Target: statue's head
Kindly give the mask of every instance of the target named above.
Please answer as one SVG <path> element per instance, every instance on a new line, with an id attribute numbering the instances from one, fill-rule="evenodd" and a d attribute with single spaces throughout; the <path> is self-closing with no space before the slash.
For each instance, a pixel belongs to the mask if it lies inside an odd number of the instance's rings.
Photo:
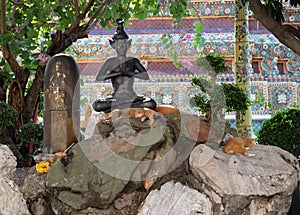
<path id="1" fill-rule="evenodd" d="M 120 18 L 119 17 L 116 21 L 117 25 L 117 29 L 115 33 L 112 38 L 112 39 L 109 40 L 109 42 L 112 48 L 116 49 L 119 54 L 121 55 L 125 55 L 127 51 L 131 44 L 131 40 L 128 35 L 125 31 L 124 26 L 124 20 Z"/>

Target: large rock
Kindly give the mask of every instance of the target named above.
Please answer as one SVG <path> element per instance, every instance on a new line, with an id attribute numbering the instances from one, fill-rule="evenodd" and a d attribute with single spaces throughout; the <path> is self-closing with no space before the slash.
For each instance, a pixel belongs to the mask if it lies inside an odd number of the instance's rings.
<path id="1" fill-rule="evenodd" d="M 137 117 L 125 117 L 122 112 L 113 117 L 99 118 L 100 121 L 94 120 L 93 125 L 87 128 L 95 131 L 87 139 L 75 145 L 68 153 L 67 158 L 54 163 L 47 174 L 47 186 L 57 190 L 57 199 L 77 210 L 80 210 L 88 207 L 107 208 L 111 206 L 116 198 L 124 189 L 127 184 L 131 181 L 139 183 L 148 179 L 156 178 L 175 168 L 178 163 L 174 161 L 179 158 L 185 159 L 193 149 L 195 143 L 184 142 L 174 145 L 178 137 L 178 127 L 172 122 L 173 126 L 169 125 L 168 120 L 159 114 L 153 112 L 153 120 L 144 117 L 140 115 Z"/>
<path id="2" fill-rule="evenodd" d="M 19 188 L 19 189 L 23 194 L 24 197 L 28 203 L 28 209 L 29 207 L 31 213 L 35 215 L 51 215 L 55 213 L 52 209 L 50 201 L 53 195 L 50 190 L 46 187 L 45 182 L 46 174 L 42 174 L 37 172 L 35 167 L 34 167 L 27 169 L 25 175 L 21 177 Z"/>
<path id="3" fill-rule="evenodd" d="M 16 158 L 12 152 L 8 147 L 9 146 L 5 145 L 0 144 L 0 174 L 4 177 L 10 177 L 11 173 L 16 170 L 16 167 L 17 163 Z"/>
<path id="4" fill-rule="evenodd" d="M 18 187 L 12 179 L 10 179 L 12 172 L 16 170 L 16 159 L 10 149 L 5 145 L 0 144 L 0 171 L 1 169 L 0 176 L 0 214 L 16 214 L 25 215 L 30 214 L 27 207 L 26 202 L 23 197 L 22 193 L 19 191 Z"/>
<path id="5" fill-rule="evenodd" d="M 58 199 L 77 210 L 85 208 L 89 206 L 104 208 L 108 207 L 116 197 L 124 188 L 128 182 L 138 163 L 127 166 L 123 166 L 122 163 L 126 159 L 120 158 L 122 156 L 135 160 L 141 160 L 146 154 L 151 147 L 152 146 L 139 147 L 124 141 L 116 137 L 114 140 L 106 139 L 106 141 L 99 142 L 95 139 L 86 140 L 76 145 L 72 150 L 73 157 L 69 164 L 65 166 L 62 162 L 56 162 L 50 169 L 47 176 L 47 186 L 57 188 L 59 188 L 59 192 Z M 109 143 L 114 143 L 119 146 L 123 153 L 120 157 L 115 156 L 109 149 L 105 148 Z"/>
<path id="6" fill-rule="evenodd" d="M 291 154 L 277 147 L 271 146 L 255 145 L 250 151 L 257 156 L 251 158 L 240 155 L 229 155 L 224 153 L 221 148 L 217 151 L 212 149 L 206 145 L 199 145 L 192 152 L 189 160 L 191 170 L 203 185 L 202 188 L 204 194 L 208 195 L 214 206 L 214 214 L 257 214 L 261 215 L 268 214 L 287 214 L 290 206 L 292 193 L 297 186 L 299 174 L 299 166 L 295 157 Z"/>
<path id="7" fill-rule="evenodd" d="M 286 214 L 289 208 L 292 194 L 298 182 L 299 166 L 293 155 L 277 147 L 255 145 L 250 151 L 257 156 L 249 158 L 238 155 L 226 155 L 215 141 L 222 139 L 222 135 L 205 129 L 201 134 L 201 123 L 190 123 L 194 132 L 188 132 L 188 122 L 199 119 L 191 115 L 179 114 L 163 115 L 153 114 L 153 121 L 143 117 L 132 118 L 125 117 L 119 112 L 115 118 L 94 117 L 87 129 L 87 139 L 77 144 L 68 151 L 68 156 L 55 162 L 47 174 L 38 174 L 33 167 L 27 173 L 25 178 L 19 187 L 27 201 L 32 214 L 51 215 L 55 213 L 66 214 L 128 215 L 159 214 L 251 214 Z M 207 139 L 206 144 L 199 145 L 195 148 L 196 141 L 199 142 L 199 133 Z M 229 131 L 227 126 L 210 126 L 216 129 L 222 127 L 221 133 Z M 7 173 L 14 170 L 13 164 L 4 164 L 8 166 Z"/>
<path id="8" fill-rule="evenodd" d="M 212 205 L 208 197 L 196 190 L 183 185 L 180 183 L 168 182 L 161 187 L 160 190 L 154 190 L 150 192 L 142 206 L 138 214 L 139 215 L 148 215 L 169 214 L 188 215 L 201 214 L 205 214 L 207 215 L 212 214 Z"/>

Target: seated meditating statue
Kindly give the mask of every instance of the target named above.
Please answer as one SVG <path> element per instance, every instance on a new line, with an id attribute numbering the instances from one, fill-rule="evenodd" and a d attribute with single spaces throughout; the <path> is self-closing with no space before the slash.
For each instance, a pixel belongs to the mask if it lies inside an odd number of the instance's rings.
<path id="1" fill-rule="evenodd" d="M 134 78 L 148 80 L 149 78 L 147 71 L 138 59 L 133 57 L 129 57 L 126 55 L 129 48 L 131 44 L 131 40 L 125 31 L 123 26 L 124 22 L 122 19 L 117 19 L 117 29 L 114 35 L 111 40 L 109 40 L 111 47 L 115 49 L 117 53 L 117 57 L 113 57 L 106 60 L 96 77 L 96 81 L 103 81 L 111 78 L 113 88 L 113 92 L 112 96 L 102 99 L 97 100 L 93 103 L 93 107 L 95 111 L 99 112 L 101 111 L 105 112 L 109 112 L 114 109 L 135 108 L 140 108 L 147 107 L 145 108 L 155 109 L 156 103 L 153 99 L 143 96 L 138 96 L 133 88 L 134 82 Z"/>

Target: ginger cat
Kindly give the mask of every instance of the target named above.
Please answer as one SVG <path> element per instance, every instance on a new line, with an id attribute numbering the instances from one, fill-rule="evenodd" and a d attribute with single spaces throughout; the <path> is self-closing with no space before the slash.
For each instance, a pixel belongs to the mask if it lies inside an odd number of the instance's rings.
<path id="1" fill-rule="evenodd" d="M 180 111 L 176 108 L 174 106 L 168 105 L 159 105 L 161 106 L 157 106 L 155 109 L 156 112 L 163 114 L 171 114 L 175 113 L 176 114 L 180 114 Z"/>
<path id="2" fill-rule="evenodd" d="M 234 137 L 227 140 L 223 149 L 225 153 L 230 154 L 234 154 L 236 153 L 241 154 L 247 157 L 252 157 L 256 155 L 254 154 L 249 154 L 245 151 L 251 148 L 253 146 L 255 138 L 242 137 L 244 136 L 241 137 Z"/>
<path id="3" fill-rule="evenodd" d="M 106 120 L 112 118 L 116 118 L 121 116 L 124 117 L 136 118 L 140 118 L 141 122 L 146 122 L 144 121 L 149 120 L 149 124 L 152 125 L 154 122 L 154 113 L 156 113 L 152 110 L 147 108 L 128 108 L 130 109 L 121 110 L 117 109 L 112 111 L 113 112 L 105 113 L 103 111 L 102 116 L 104 120 Z"/>

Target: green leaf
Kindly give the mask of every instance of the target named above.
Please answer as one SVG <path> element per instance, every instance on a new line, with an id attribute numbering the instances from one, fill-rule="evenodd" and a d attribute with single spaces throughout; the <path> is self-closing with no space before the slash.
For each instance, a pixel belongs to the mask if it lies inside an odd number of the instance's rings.
<path id="1" fill-rule="evenodd" d="M 80 105 L 83 105 L 88 103 L 88 98 L 84 97 L 84 98 L 80 100 Z"/>
<path id="2" fill-rule="evenodd" d="M 200 34 L 202 34 L 204 28 L 202 24 L 200 23 L 202 22 L 196 21 L 198 22 L 194 22 L 193 24 L 195 28 L 194 29 L 195 33 Z"/>
<path id="3" fill-rule="evenodd" d="M 1 58 L 0 62 L 0 66 L 4 66 L 5 64 L 5 59 L 3 58 Z"/>
<path id="4" fill-rule="evenodd" d="M 148 11 L 144 10 L 146 11 L 141 11 L 137 13 L 134 14 L 134 15 L 137 19 L 142 20 L 146 19 L 148 15 Z"/>
<path id="5" fill-rule="evenodd" d="M 0 44 L 2 45 L 10 41 L 10 35 L 8 34 L 0 34 Z"/>
<path id="6" fill-rule="evenodd" d="M 170 42 L 168 41 L 170 41 L 168 37 L 166 37 L 162 39 L 162 44 L 166 44 Z"/>
<path id="7" fill-rule="evenodd" d="M 84 80 L 82 79 L 80 79 L 80 86 L 84 86 Z"/>
<path id="8" fill-rule="evenodd" d="M 177 68 L 181 67 L 180 66 L 180 63 L 177 61 L 173 61 L 173 65 Z"/>

